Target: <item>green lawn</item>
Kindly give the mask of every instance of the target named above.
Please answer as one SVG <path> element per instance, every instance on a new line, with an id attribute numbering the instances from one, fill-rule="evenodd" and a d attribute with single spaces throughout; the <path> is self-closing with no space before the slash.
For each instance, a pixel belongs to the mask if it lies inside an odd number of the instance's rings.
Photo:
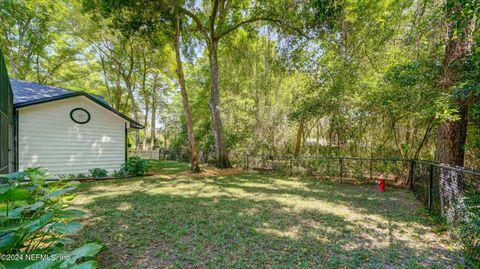
<path id="1" fill-rule="evenodd" d="M 82 183 L 74 202 L 89 213 L 83 221 L 86 226 L 79 236 L 80 241 L 98 239 L 104 241 L 108 247 L 99 257 L 100 268 L 249 268 L 267 267 L 284 268 L 305 267 L 351 268 L 355 267 L 384 268 L 452 267 L 461 261 L 458 247 L 450 243 L 445 234 L 435 233 L 436 228 L 422 213 L 421 207 L 409 191 L 399 190 L 378 193 L 373 185 L 352 185 L 314 180 L 302 180 L 267 174 L 245 173 L 227 176 L 193 177 L 176 174 L 188 169 L 188 165 L 169 162 L 155 163 L 156 170 L 163 175 L 140 178 Z"/>

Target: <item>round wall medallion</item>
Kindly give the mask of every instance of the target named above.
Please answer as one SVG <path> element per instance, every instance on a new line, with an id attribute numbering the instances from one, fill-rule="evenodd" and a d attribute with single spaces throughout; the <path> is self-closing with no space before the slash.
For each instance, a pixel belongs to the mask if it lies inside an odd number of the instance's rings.
<path id="1" fill-rule="evenodd" d="M 75 108 L 70 112 L 70 116 L 73 121 L 79 124 L 83 124 L 87 123 L 90 119 L 90 113 L 86 110 L 82 108 Z"/>

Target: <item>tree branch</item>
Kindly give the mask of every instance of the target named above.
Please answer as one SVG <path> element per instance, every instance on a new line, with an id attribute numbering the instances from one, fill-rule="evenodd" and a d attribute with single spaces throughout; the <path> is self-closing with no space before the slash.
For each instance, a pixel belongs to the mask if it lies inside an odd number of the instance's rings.
<path id="1" fill-rule="evenodd" d="M 228 0 L 224 0 L 222 5 L 220 6 L 219 13 L 219 20 L 220 24 L 219 25 L 224 22 L 228 11 L 230 8 L 230 1 Z"/>
<path id="2" fill-rule="evenodd" d="M 216 17 L 218 12 L 219 0 L 214 0 L 214 4 L 211 15 L 210 16 L 210 36 L 214 39 L 216 38 L 215 33 L 215 23 Z"/>
<path id="3" fill-rule="evenodd" d="M 223 32 L 219 34 L 218 34 L 217 38 L 220 39 L 230 33 L 236 30 L 242 26 L 253 22 L 260 21 L 264 21 L 273 22 L 273 23 L 278 25 L 279 26 L 286 26 L 291 29 L 292 29 L 298 33 L 302 36 L 308 36 L 299 29 L 280 19 L 276 19 L 269 17 L 253 17 L 240 22 Z"/>
<path id="4" fill-rule="evenodd" d="M 177 4 L 177 8 L 179 8 L 179 10 L 191 18 L 197 25 L 205 39 L 209 44 L 210 41 L 210 37 L 207 31 L 200 20 L 197 15 L 187 9 L 184 8 L 178 5 Z"/>
<path id="5" fill-rule="evenodd" d="M 428 121 L 428 124 L 421 142 L 418 147 L 414 154 L 414 159 L 418 159 L 419 153 L 420 155 L 421 150 L 427 139 L 433 127 L 433 123 L 435 119 L 435 117 L 430 117 Z"/>

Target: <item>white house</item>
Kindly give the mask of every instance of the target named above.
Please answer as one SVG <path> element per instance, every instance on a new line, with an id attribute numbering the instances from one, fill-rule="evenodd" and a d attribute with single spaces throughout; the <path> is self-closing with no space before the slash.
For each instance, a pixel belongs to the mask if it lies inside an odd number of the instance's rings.
<path id="1" fill-rule="evenodd" d="M 15 157 L 13 161 L 14 169 L 18 171 L 30 167 L 40 166 L 48 170 L 51 176 L 85 173 L 94 168 L 101 168 L 111 172 L 118 170 L 127 158 L 127 129 L 132 128 L 143 128 L 143 126 L 112 108 L 101 96 L 18 80 L 9 79 L 13 93 L 14 119 L 14 147 Z"/>

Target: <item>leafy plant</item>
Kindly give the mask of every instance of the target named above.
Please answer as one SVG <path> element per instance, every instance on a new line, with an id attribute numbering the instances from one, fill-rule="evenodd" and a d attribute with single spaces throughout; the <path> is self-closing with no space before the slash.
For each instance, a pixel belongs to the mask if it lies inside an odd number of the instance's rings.
<path id="1" fill-rule="evenodd" d="M 76 178 L 86 178 L 87 176 L 85 174 L 81 173 L 80 172 L 77 176 L 76 174 Z"/>
<path id="2" fill-rule="evenodd" d="M 99 168 L 95 168 L 90 170 L 89 171 L 92 177 L 97 178 L 102 178 L 107 176 L 108 174 L 107 170 Z"/>
<path id="3" fill-rule="evenodd" d="M 97 254 L 103 247 L 99 242 L 91 242 L 72 250 L 66 250 L 65 246 L 75 242 L 67 236 L 77 233 L 82 228 L 82 224 L 74 219 L 85 215 L 83 211 L 69 207 L 64 203 L 65 199 L 75 197 L 68 193 L 76 188 L 79 183 L 74 181 L 59 181 L 51 183 L 46 182 L 47 175 L 41 168 L 28 168 L 22 172 L 1 176 L 3 184 L 0 185 L 0 222 L 0 253 L 15 255 L 19 257 L 29 257 L 26 255 L 43 255 L 44 259 L 31 259 L 25 258 L 8 260 L 3 263 L 8 268 L 73 268 L 77 266 L 84 268 L 96 268 L 96 262 L 88 259 Z M 25 178 L 29 179 L 27 183 L 22 182 Z"/>
<path id="4" fill-rule="evenodd" d="M 113 175 L 115 177 L 124 177 L 125 175 L 125 174 L 121 169 L 120 171 L 114 170 Z"/>
<path id="5" fill-rule="evenodd" d="M 122 173 L 125 175 L 140 176 L 144 176 L 147 171 L 148 171 L 149 165 L 148 161 L 140 158 L 141 157 L 135 156 L 133 157 L 128 158 L 127 162 L 123 165 L 120 171 Z"/>

